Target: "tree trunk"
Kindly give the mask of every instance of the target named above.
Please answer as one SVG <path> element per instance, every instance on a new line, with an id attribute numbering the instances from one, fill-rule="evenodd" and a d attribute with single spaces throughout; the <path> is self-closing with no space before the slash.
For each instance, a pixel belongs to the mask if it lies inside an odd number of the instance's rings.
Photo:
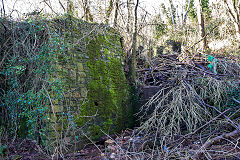
<path id="1" fill-rule="evenodd" d="M 207 47 L 207 40 L 205 34 L 204 22 L 204 18 L 202 8 L 202 0 L 197 0 L 197 14 L 198 20 L 199 30 L 201 42 L 201 46 L 204 51 Z"/>
<path id="2" fill-rule="evenodd" d="M 132 50 L 131 60 L 130 69 L 130 82 L 131 84 L 135 84 L 136 80 L 136 49 L 137 33 L 137 9 L 139 4 L 139 0 L 137 0 L 137 2 L 135 6 L 135 10 L 134 23 L 134 31 L 133 35 Z"/>
<path id="3" fill-rule="evenodd" d="M 106 20 L 105 21 L 107 25 L 109 23 L 109 19 L 113 9 L 113 0 L 110 0 L 108 10 L 107 8 L 106 16 Z"/>
<path id="4" fill-rule="evenodd" d="M 88 0 L 82 0 L 83 8 L 84 12 L 84 16 L 82 17 L 84 17 L 86 21 L 90 21 L 93 22 L 93 17 L 91 13 L 90 14 L 90 9 L 88 3 L 89 3 Z"/>
<path id="5" fill-rule="evenodd" d="M 133 15 L 132 11 L 132 7 L 130 6 L 134 3 L 133 2 L 132 0 L 127 0 L 127 7 L 128 11 L 127 24 L 127 32 L 129 33 L 130 32 L 131 34 L 132 30 L 133 29 L 131 29 L 133 25 L 131 24 L 133 24 L 133 20 L 132 15 Z"/>
<path id="6" fill-rule="evenodd" d="M 188 13 L 190 9 L 190 5 L 192 0 L 189 0 L 186 12 L 184 16 L 183 23 L 184 25 L 186 22 Z"/>
<path id="7" fill-rule="evenodd" d="M 175 15 L 174 8 L 172 0 L 169 0 L 170 5 L 170 9 L 172 21 L 173 29 L 175 30 L 176 23 L 175 19 Z"/>
<path id="8" fill-rule="evenodd" d="M 236 36 L 239 41 L 240 39 L 240 24 L 238 23 L 234 23 L 236 32 Z"/>
<path id="9" fill-rule="evenodd" d="M 115 12 L 114 19 L 114 23 L 113 27 L 116 27 L 117 23 L 118 15 L 119 4 L 119 0 L 116 0 L 115 5 Z"/>
<path id="10" fill-rule="evenodd" d="M 2 0 L 2 4 L 3 16 L 6 17 L 5 8 L 4 1 Z"/>

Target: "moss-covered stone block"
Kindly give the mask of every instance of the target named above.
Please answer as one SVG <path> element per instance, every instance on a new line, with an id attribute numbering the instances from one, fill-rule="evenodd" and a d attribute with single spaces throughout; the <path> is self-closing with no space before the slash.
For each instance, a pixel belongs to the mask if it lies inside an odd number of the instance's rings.
<path id="1" fill-rule="evenodd" d="M 63 104 L 63 112 L 67 112 L 71 110 L 75 111 L 73 115 L 73 123 L 78 127 L 82 127 L 83 132 L 93 139 L 99 138 L 103 133 L 101 132 L 111 133 L 122 129 L 127 126 L 127 120 L 129 115 L 131 114 L 128 106 L 129 90 L 123 68 L 123 59 L 124 55 L 120 40 L 120 34 L 113 29 L 103 25 L 94 24 L 90 24 L 71 17 L 71 22 L 67 17 L 56 21 L 65 22 L 65 28 L 62 28 L 61 36 L 64 41 L 63 44 L 64 46 L 61 52 L 57 53 L 57 59 L 56 75 L 61 79 L 64 92 L 64 98 L 59 100 L 58 104 Z M 66 123 L 69 123 L 69 117 L 66 117 Z M 60 26 L 52 26 L 55 27 L 62 27 Z"/>
<path id="2" fill-rule="evenodd" d="M 17 30 L 13 33 L 19 33 L 19 42 L 15 43 L 23 46 L 17 48 L 17 45 L 9 44 L 10 48 L 25 50 L 26 48 L 36 51 L 31 55 L 27 49 L 11 61 L 16 63 L 14 69 L 9 62 L 8 67 L 11 69 L 13 82 L 9 82 L 9 85 L 21 84 L 24 86 L 17 86 L 20 94 L 11 94 L 15 92 L 15 87 L 8 87 L 14 90 L 8 94 L 11 98 L 8 102 L 9 111 L 15 116 L 15 112 L 14 107 L 18 107 L 16 111 L 19 111 L 20 129 L 24 133 L 25 129 L 34 136 L 38 138 L 40 134 L 45 134 L 45 138 L 40 138 L 46 144 L 52 144 L 55 149 L 54 143 L 59 143 L 56 138 L 63 137 L 71 137 L 72 139 L 67 141 L 74 143 L 82 143 L 83 136 L 85 135 L 93 139 L 99 138 L 103 133 L 110 133 L 118 131 L 126 127 L 129 113 L 128 103 L 129 91 L 125 75 L 123 69 L 123 58 L 124 56 L 120 41 L 120 34 L 108 26 L 97 24 L 90 24 L 68 15 L 51 20 L 44 20 L 40 25 L 32 21 L 25 23 L 22 31 Z M 42 35 L 43 34 L 40 42 L 34 37 Z M 48 141 L 50 138 L 56 141 L 53 143 Z M 39 31 L 39 28 L 46 26 L 44 30 Z M 22 99 L 20 95 L 26 96 Z M 25 33 L 33 32 L 29 35 Z M 7 76 L 9 71 L 5 71 Z M 36 47 L 33 50 L 32 46 Z"/>
<path id="3" fill-rule="evenodd" d="M 107 132 L 117 131 L 123 128 L 125 121 L 123 121 L 126 110 L 126 102 L 128 98 L 128 87 L 122 65 L 121 59 L 115 57 L 114 55 L 117 50 L 106 40 L 104 36 L 99 35 L 99 36 L 92 40 L 88 40 L 87 51 L 87 55 L 89 58 L 86 63 L 90 74 L 91 79 L 87 86 L 88 91 L 87 98 L 87 103 L 83 106 L 82 115 L 93 115 L 97 113 L 97 117 L 92 118 L 92 124 L 89 129 L 90 134 L 92 138 L 97 138 L 102 135 L 101 129 Z M 81 118 L 76 121 L 78 124 L 82 124 L 82 122 L 87 120 L 83 118 Z M 114 45 L 114 39 L 117 43 L 119 41 L 113 38 L 115 37 L 108 37 Z M 121 50 L 119 50 L 118 54 L 123 54 Z"/>

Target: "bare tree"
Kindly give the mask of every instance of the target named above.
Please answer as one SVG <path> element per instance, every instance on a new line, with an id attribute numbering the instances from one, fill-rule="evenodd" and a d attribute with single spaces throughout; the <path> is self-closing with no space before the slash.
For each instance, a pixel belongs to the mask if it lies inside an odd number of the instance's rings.
<path id="1" fill-rule="evenodd" d="M 2 7 L 1 11 L 2 11 L 5 18 L 6 15 L 4 3 L 4 1 L 2 0 Z"/>
<path id="2" fill-rule="evenodd" d="M 107 9 L 106 14 L 106 18 L 105 21 L 107 25 L 109 23 L 109 19 L 113 9 L 113 0 L 110 0 L 109 3 L 108 9 Z"/>
<path id="3" fill-rule="evenodd" d="M 183 24 L 187 23 L 186 22 L 188 13 L 190 9 L 190 5 L 192 0 L 189 0 L 186 12 L 184 15 Z"/>
<path id="4" fill-rule="evenodd" d="M 226 6 L 228 11 L 231 16 L 230 16 L 234 23 L 236 32 L 236 37 L 237 35 L 238 40 L 240 40 L 240 16 L 239 18 L 240 14 L 239 16 L 240 12 L 240 1 L 238 0 L 232 0 L 232 2 L 230 2 L 226 0 L 224 0 L 224 2 Z M 230 5 L 231 3 L 231 7 Z"/>
<path id="5" fill-rule="evenodd" d="M 170 5 L 171 19 L 172 19 L 173 29 L 175 29 L 176 22 L 175 19 L 175 10 L 172 0 L 169 0 Z"/>
<path id="6" fill-rule="evenodd" d="M 131 61 L 130 70 L 131 82 L 133 85 L 136 81 L 136 49 L 137 33 L 137 20 L 138 16 L 137 15 L 137 11 L 139 3 L 139 0 L 137 0 L 137 2 L 135 6 L 134 24 L 133 40 L 132 45 L 132 50 Z"/>
<path id="7" fill-rule="evenodd" d="M 86 21 L 90 21 L 93 22 L 93 16 L 90 11 L 89 2 L 88 0 L 82 0 L 82 4 L 84 12 L 83 18 L 84 17 Z"/>
<path id="8" fill-rule="evenodd" d="M 197 16 L 198 20 L 199 30 L 201 41 L 201 46 L 204 51 L 207 47 L 207 40 L 205 34 L 204 19 L 202 7 L 202 0 L 196 0 L 197 4 Z"/>
<path id="9" fill-rule="evenodd" d="M 127 20 L 127 32 L 131 32 L 133 30 L 129 28 L 132 28 L 133 24 L 132 26 L 133 23 L 133 21 L 132 14 L 133 16 L 132 9 L 132 5 L 133 3 L 134 5 L 133 0 L 127 0 L 127 7 L 128 11 Z"/>
<path id="10" fill-rule="evenodd" d="M 114 27 L 116 27 L 118 18 L 119 2 L 121 0 L 116 0 L 115 3 L 115 8 L 114 21 Z"/>
<path id="11" fill-rule="evenodd" d="M 68 0 L 67 3 L 67 13 L 72 14 L 73 14 L 74 10 L 74 8 L 72 0 Z"/>

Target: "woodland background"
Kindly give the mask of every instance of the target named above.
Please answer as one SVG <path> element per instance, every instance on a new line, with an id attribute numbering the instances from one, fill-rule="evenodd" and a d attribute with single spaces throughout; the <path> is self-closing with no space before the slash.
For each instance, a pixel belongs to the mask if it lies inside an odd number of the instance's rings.
<path id="1" fill-rule="evenodd" d="M 1 118 L 0 143 L 1 158 L 6 159 L 240 159 L 240 107 L 240 69 L 239 58 L 240 50 L 239 46 L 240 34 L 240 1 L 236 0 L 174 0 L 156 1 L 130 0 L 54 0 L 32 1 L 22 0 L 8 1 L 2 0 L 1 5 L 0 32 L 0 114 Z"/>

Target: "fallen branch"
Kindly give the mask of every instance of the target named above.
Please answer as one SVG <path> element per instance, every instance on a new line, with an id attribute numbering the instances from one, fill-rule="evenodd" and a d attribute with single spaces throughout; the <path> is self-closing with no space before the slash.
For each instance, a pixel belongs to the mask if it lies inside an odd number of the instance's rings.
<path id="1" fill-rule="evenodd" d="M 222 141 L 220 140 L 227 139 L 233 137 L 240 136 L 240 130 L 238 129 L 234 130 L 234 131 L 229 133 L 225 133 L 219 136 L 215 137 L 214 138 L 209 140 L 205 142 L 203 146 L 198 150 L 192 158 L 193 158 L 193 160 L 197 159 L 206 149 L 216 143 Z"/>
<path id="2" fill-rule="evenodd" d="M 196 100 L 206 109 L 206 106 L 213 109 L 219 113 L 220 114 L 221 114 L 223 113 L 216 108 L 216 107 L 208 105 L 208 104 L 200 100 L 199 96 L 197 95 L 195 95 Z M 240 126 L 237 126 L 229 117 L 224 114 L 223 115 L 230 123 L 231 121 L 231 123 L 236 129 L 240 130 Z M 184 82 L 188 87 L 191 91 L 192 89 L 192 88 L 184 79 Z"/>
<path id="3" fill-rule="evenodd" d="M 190 133 L 185 136 L 184 137 L 195 134 L 196 133 L 203 129 L 203 128 L 207 126 L 214 121 L 218 119 L 217 118 L 221 117 L 223 115 L 228 111 L 231 109 L 229 109 L 225 110 L 224 112 L 222 112 L 217 116 L 202 126 L 197 129 L 193 132 Z"/>
<path id="4" fill-rule="evenodd" d="M 194 131 L 185 135 L 182 137 L 181 137 L 177 140 L 173 142 L 170 143 L 172 143 L 176 142 L 183 141 L 183 139 L 189 138 L 190 136 L 195 134 L 200 131 L 205 127 L 209 125 L 211 123 L 216 120 L 223 115 L 228 111 L 231 109 L 228 109 L 226 110 L 217 116 L 212 119 L 208 122 L 200 127 Z"/>
<path id="5" fill-rule="evenodd" d="M 239 101 L 233 97 L 231 98 L 236 102 L 240 104 L 240 101 Z"/>

